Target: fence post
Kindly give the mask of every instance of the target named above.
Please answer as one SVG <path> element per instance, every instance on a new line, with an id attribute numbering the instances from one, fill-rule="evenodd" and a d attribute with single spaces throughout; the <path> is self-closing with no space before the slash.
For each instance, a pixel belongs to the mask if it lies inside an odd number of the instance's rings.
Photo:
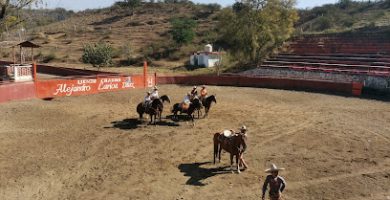
<path id="1" fill-rule="evenodd" d="M 33 77 L 34 75 L 33 79 L 35 83 L 37 80 L 37 66 L 35 62 L 33 64 Z"/>
<path id="2" fill-rule="evenodd" d="M 157 78 L 157 73 L 155 71 L 154 76 L 155 82 L 154 80 L 155 84 L 153 85 L 158 85 Z"/>
<path id="3" fill-rule="evenodd" d="M 147 68 L 148 68 L 147 61 L 144 61 L 144 67 L 143 71 L 144 79 L 143 77 L 144 81 L 144 88 L 148 87 L 147 86 L 147 73 L 148 75 Z"/>

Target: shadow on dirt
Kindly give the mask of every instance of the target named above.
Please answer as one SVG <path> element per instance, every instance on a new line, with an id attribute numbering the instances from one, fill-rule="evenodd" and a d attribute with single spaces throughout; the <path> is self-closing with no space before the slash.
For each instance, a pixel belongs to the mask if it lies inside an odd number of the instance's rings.
<path id="1" fill-rule="evenodd" d="M 174 116 L 175 115 L 168 115 L 166 118 L 171 120 L 175 122 L 184 121 L 191 121 L 191 120 L 190 116 L 184 113 L 180 114 L 178 114 L 176 119 Z M 204 119 L 204 117 L 200 116 L 202 117 L 198 117 L 197 113 L 194 118 L 194 120 Z"/>
<path id="2" fill-rule="evenodd" d="M 115 121 L 111 122 L 112 126 L 113 127 L 103 127 L 106 128 L 116 128 L 124 130 L 131 130 L 135 129 L 149 125 L 153 125 L 155 124 L 150 124 L 148 120 L 144 120 L 136 119 L 132 118 L 134 119 L 125 119 L 121 121 Z M 160 122 L 156 122 L 155 126 L 180 126 L 180 125 L 173 122 L 170 122 L 162 121 Z"/>
<path id="3" fill-rule="evenodd" d="M 186 182 L 187 185 L 200 186 L 204 186 L 207 185 L 201 182 L 202 181 L 215 175 L 231 173 L 230 167 L 226 167 L 210 168 L 211 169 L 206 168 L 202 168 L 201 166 L 207 164 L 211 164 L 211 162 L 204 162 L 200 163 L 196 163 L 180 164 L 178 168 L 180 169 L 180 171 L 184 173 L 184 176 L 187 176 L 191 178 Z"/>
<path id="4" fill-rule="evenodd" d="M 117 121 L 111 122 L 112 126 L 113 127 L 104 127 L 107 128 L 118 128 L 124 130 L 130 130 L 135 129 L 140 127 L 143 123 L 141 120 L 137 119 L 125 119 L 121 121 Z"/>

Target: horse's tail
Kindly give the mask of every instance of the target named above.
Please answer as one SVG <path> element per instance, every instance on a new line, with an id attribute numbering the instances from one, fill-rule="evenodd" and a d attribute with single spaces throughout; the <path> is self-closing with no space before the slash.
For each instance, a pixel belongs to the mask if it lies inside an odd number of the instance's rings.
<path id="1" fill-rule="evenodd" d="M 219 149 L 220 147 L 218 139 L 219 135 L 219 133 L 215 133 L 213 138 L 214 148 L 213 162 L 215 165 L 216 159 L 217 157 L 218 159 Z"/>
<path id="2" fill-rule="evenodd" d="M 138 104 L 136 109 L 138 114 L 139 114 L 140 118 L 142 118 L 142 114 L 144 113 L 144 109 L 142 103 L 140 103 Z"/>

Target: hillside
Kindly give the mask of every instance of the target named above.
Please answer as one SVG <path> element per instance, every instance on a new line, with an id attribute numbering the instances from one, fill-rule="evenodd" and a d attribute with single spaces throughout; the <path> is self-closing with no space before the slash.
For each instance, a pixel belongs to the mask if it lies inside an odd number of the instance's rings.
<path id="1" fill-rule="evenodd" d="M 120 66 L 139 65 L 144 57 L 155 60 L 154 66 L 169 66 L 173 67 L 180 66 L 187 60 L 191 52 L 201 50 L 203 45 L 214 41 L 215 35 L 213 32 L 215 12 L 220 9 L 219 5 L 212 4 L 206 5 L 196 5 L 192 3 L 146 3 L 143 5 L 133 10 L 123 6 L 116 4 L 109 8 L 93 10 L 89 10 L 76 13 L 70 18 L 47 25 L 29 29 L 29 35 L 26 39 L 43 46 L 37 53 L 36 57 L 41 62 L 75 64 L 80 65 L 80 60 L 84 45 L 91 43 L 106 42 L 110 43 L 114 49 L 114 66 Z M 169 31 L 171 26 L 170 20 L 179 17 L 187 17 L 193 19 L 197 22 L 196 37 L 193 44 L 177 49 L 173 49 Z M 3 56 L 11 57 L 3 52 Z"/>
<path id="2" fill-rule="evenodd" d="M 221 7 L 217 4 L 196 4 L 186 1 L 179 3 L 145 3 L 134 9 L 130 9 L 119 2 L 108 8 L 84 11 L 76 13 L 59 9 L 51 11 L 45 10 L 38 11 L 30 10 L 25 11 L 27 18 L 25 25 L 27 32 L 24 38 L 44 46 L 36 52 L 35 58 L 41 63 L 49 63 L 53 65 L 87 68 L 92 67 L 81 63 L 81 58 L 84 45 L 102 42 L 107 42 L 114 47 L 114 68 L 108 68 L 103 70 L 113 70 L 121 72 L 140 72 L 140 68 L 123 68 L 127 66 L 140 66 L 145 58 L 161 72 L 178 72 L 200 73 L 211 72 L 207 68 L 194 71 L 187 69 L 186 64 L 191 53 L 203 49 L 203 45 L 210 43 L 215 44 L 218 37 L 215 27 Z M 338 3 L 326 5 L 307 10 L 299 10 L 300 19 L 296 25 L 296 36 L 315 34 L 328 34 L 339 33 L 369 34 L 373 31 L 381 31 L 390 28 L 390 5 L 389 0 L 373 2 L 356 2 L 348 0 L 342 0 Z M 197 24 L 195 40 L 190 44 L 179 48 L 175 46 L 169 32 L 171 27 L 170 20 L 179 17 L 186 17 L 195 20 Z M 10 31 L 2 40 L 20 40 L 20 31 Z M 12 56 L 9 50 L 0 49 L 0 58 L 10 60 Z M 230 58 L 225 58 L 223 62 L 229 62 Z"/>
<path id="3" fill-rule="evenodd" d="M 390 26 L 390 0 L 374 1 L 362 1 L 340 0 L 338 3 L 325 5 L 308 10 L 299 10 L 300 19 L 297 25 L 297 33 L 311 34 L 324 33 L 335 33 L 346 32 L 364 28 L 367 29 L 372 29 Z"/>

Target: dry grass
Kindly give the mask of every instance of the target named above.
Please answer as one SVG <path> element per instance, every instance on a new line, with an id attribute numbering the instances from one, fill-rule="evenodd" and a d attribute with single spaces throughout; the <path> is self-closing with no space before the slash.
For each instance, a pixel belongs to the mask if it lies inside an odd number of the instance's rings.
<path id="1" fill-rule="evenodd" d="M 158 44 L 169 40 L 169 36 L 167 33 L 170 27 L 169 21 L 172 17 L 186 15 L 193 16 L 195 11 L 191 7 L 176 5 L 172 6 L 166 5 L 160 8 L 143 8 L 137 11 L 134 15 L 130 15 L 126 12 L 117 10 L 111 11 L 107 9 L 96 12 L 79 13 L 67 20 L 36 28 L 32 32 L 31 37 L 35 43 L 42 44 L 41 53 L 46 55 L 54 51 L 59 59 L 54 62 L 62 61 L 67 64 L 81 64 L 80 60 L 84 45 L 88 43 L 107 42 L 111 44 L 114 48 L 120 50 L 124 44 L 129 44 L 131 51 L 133 57 L 142 57 L 142 51 L 152 44 Z M 212 20 L 204 19 L 199 21 L 199 25 L 198 32 L 202 32 L 213 27 Z M 164 67 L 171 68 L 179 65 L 184 66 L 184 63 L 182 59 L 174 61 L 164 60 L 158 64 L 164 63 Z M 122 53 L 113 60 L 118 64 L 122 60 L 126 60 L 129 56 Z M 189 51 L 186 56 L 180 55 L 186 62 L 189 58 Z M 66 57 L 65 60 L 60 58 Z"/>

